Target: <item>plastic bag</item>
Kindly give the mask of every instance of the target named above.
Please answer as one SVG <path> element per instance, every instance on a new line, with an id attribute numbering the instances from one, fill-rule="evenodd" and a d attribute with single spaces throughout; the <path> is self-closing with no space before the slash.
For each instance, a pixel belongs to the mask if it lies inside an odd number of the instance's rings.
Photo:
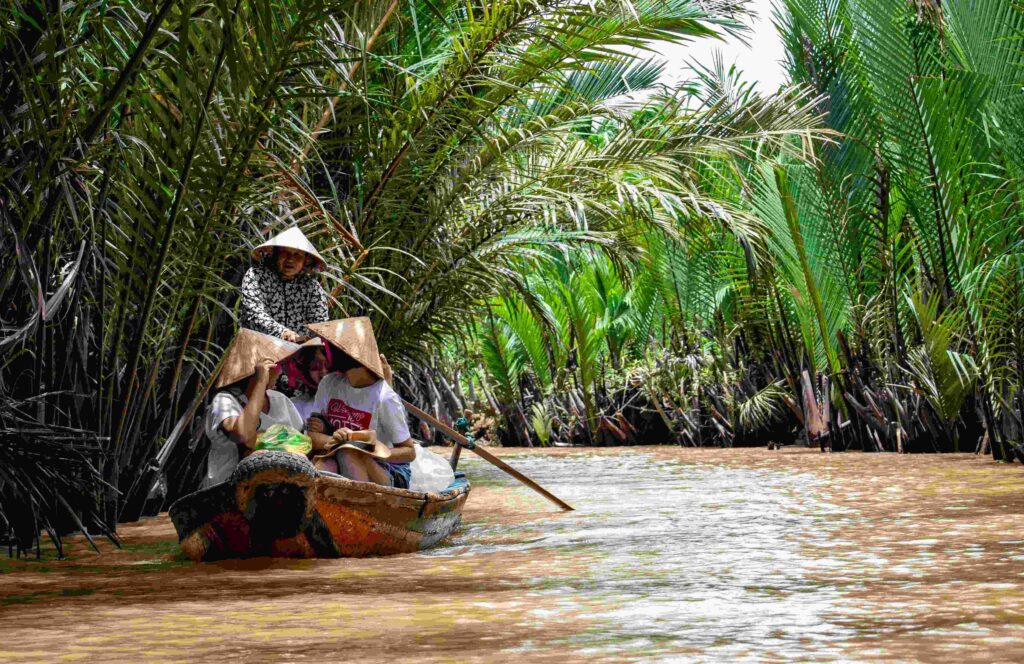
<path id="1" fill-rule="evenodd" d="M 258 434 L 255 450 L 259 451 L 264 450 L 282 451 L 304 455 L 308 454 L 312 449 L 312 443 L 310 438 L 293 428 L 283 424 L 274 424 L 265 431 Z"/>
<path id="2" fill-rule="evenodd" d="M 424 448 L 416 443 L 416 459 L 410 463 L 411 474 L 409 490 L 420 492 L 436 492 L 444 490 L 454 481 L 454 472 L 445 458 Z"/>

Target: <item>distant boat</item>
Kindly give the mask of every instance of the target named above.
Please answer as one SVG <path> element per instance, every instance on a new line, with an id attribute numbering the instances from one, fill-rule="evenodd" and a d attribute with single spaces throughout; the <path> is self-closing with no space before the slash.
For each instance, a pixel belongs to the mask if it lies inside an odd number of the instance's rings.
<path id="1" fill-rule="evenodd" d="M 445 490 L 435 493 L 424 493 L 353 481 L 338 475 L 317 471 L 304 456 L 278 451 L 256 452 L 240 462 L 229 481 L 185 496 L 173 503 L 168 511 L 185 554 L 197 561 L 264 556 L 301 558 L 363 557 L 413 552 L 433 546 L 456 530 L 471 487 L 461 471 Z"/>

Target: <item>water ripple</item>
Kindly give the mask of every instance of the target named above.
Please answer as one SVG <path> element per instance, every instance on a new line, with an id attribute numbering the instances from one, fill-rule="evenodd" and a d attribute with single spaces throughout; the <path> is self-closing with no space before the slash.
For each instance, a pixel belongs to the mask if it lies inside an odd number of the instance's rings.
<path id="1" fill-rule="evenodd" d="M 818 501 L 808 510 L 805 501 L 820 483 L 813 475 L 654 462 L 646 455 L 515 458 L 515 466 L 578 508 L 564 518 L 551 518 L 548 510 L 514 526 L 530 536 L 511 543 L 507 524 L 469 524 L 452 546 L 435 551 L 436 556 L 456 556 L 550 548 L 565 554 L 573 574 L 540 592 L 562 596 L 582 607 L 588 605 L 597 624 L 581 636 L 593 656 L 630 652 L 654 656 L 661 653 L 699 652 L 708 657 L 743 658 L 747 649 L 829 656 L 829 642 L 852 634 L 850 629 L 824 618 L 837 609 L 838 590 L 810 579 L 803 540 L 823 537 L 838 526 L 833 517 L 841 509 Z M 498 471 L 476 460 L 466 465 L 471 478 L 502 486 L 514 484 Z M 500 533 L 503 541 L 489 544 Z"/>

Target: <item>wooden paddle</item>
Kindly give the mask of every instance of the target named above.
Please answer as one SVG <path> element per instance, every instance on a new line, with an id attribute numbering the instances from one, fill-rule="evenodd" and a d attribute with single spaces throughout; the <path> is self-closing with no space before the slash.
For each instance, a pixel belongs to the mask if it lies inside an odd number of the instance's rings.
<path id="1" fill-rule="evenodd" d="M 537 483 L 486 450 L 468 440 L 467 438 L 409 402 L 403 399 L 405 405 L 413 414 L 439 429 L 462 447 L 470 450 L 540 494 L 566 511 L 574 511 L 573 507 L 550 492 Z"/>

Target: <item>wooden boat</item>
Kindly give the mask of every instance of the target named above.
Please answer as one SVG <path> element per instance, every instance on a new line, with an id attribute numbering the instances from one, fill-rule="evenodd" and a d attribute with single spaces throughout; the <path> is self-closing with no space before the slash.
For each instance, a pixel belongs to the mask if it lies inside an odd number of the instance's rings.
<path id="1" fill-rule="evenodd" d="M 254 454 L 241 461 L 228 482 L 182 497 L 168 510 L 184 552 L 195 561 L 264 556 L 303 558 L 373 556 L 412 552 L 433 546 L 458 528 L 471 485 L 460 471 L 451 485 L 439 493 L 424 493 L 353 481 L 334 474 L 317 471 L 304 456 L 271 450 Z"/>

